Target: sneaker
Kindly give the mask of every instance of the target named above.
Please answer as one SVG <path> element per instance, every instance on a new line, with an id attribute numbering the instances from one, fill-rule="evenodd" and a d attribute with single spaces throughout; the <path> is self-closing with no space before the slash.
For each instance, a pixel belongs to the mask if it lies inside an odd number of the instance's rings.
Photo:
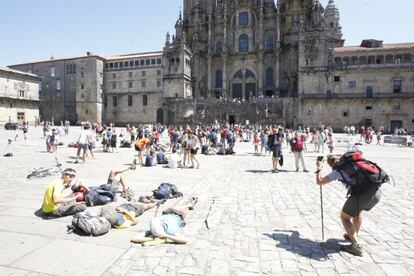
<path id="1" fill-rule="evenodd" d="M 348 245 L 341 245 L 341 250 L 349 253 L 356 256 L 363 256 L 363 252 L 361 246 L 358 244 L 350 244 Z"/>
<path id="2" fill-rule="evenodd" d="M 306 172 L 310 172 L 308 170 L 304 169 L 303 172 L 308 173 Z"/>
<path id="3" fill-rule="evenodd" d="M 299 169 L 296 169 L 296 172 L 299 172 Z"/>

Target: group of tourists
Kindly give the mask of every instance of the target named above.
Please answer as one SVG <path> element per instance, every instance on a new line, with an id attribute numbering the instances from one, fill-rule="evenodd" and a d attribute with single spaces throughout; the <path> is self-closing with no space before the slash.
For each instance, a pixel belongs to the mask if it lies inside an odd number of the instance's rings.
<path id="1" fill-rule="evenodd" d="M 303 172 L 308 172 L 304 158 L 304 152 L 324 153 L 326 145 L 330 154 L 325 158 L 317 159 L 316 183 L 321 186 L 336 180 L 342 182 L 349 191 L 349 196 L 344 205 L 340 217 L 346 233 L 343 237 L 351 243 L 341 249 L 359 257 L 364 253 L 358 241 L 358 234 L 362 223 L 361 212 L 371 210 L 379 201 L 381 197 L 380 185 L 388 180 L 386 174 L 379 177 L 381 183 L 363 177 L 362 168 L 356 168 L 357 162 L 365 162 L 357 151 L 347 155 L 334 155 L 335 141 L 332 128 L 321 124 L 314 127 L 308 127 L 291 130 L 278 125 L 259 126 L 251 125 L 232 125 L 215 123 L 210 125 L 180 126 L 166 126 L 159 124 L 146 124 L 135 126 L 128 125 L 124 128 L 115 128 L 114 124 L 104 125 L 87 123 L 83 125 L 76 144 L 77 149 L 76 162 L 85 161 L 89 154 L 94 158 L 93 149 L 100 143 L 105 151 L 117 152 L 118 146 L 130 148 L 137 155 L 131 165 L 124 169 L 110 169 L 107 183 L 98 187 L 88 187 L 81 182 L 75 170 L 70 168 L 64 170 L 60 179 L 49 184 L 45 191 L 42 208 L 43 213 L 50 217 L 57 217 L 73 215 L 78 223 L 93 218 L 110 227 L 119 229 L 131 227 L 138 223 L 137 217 L 142 215 L 146 211 L 160 206 L 169 196 L 158 198 L 155 193 L 137 197 L 135 192 L 127 185 L 124 174 L 127 170 L 134 170 L 137 165 L 148 167 L 162 165 L 172 169 L 181 168 L 200 169 L 199 153 L 207 155 L 230 155 L 235 153 L 234 148 L 237 143 L 252 143 L 255 156 L 271 154 L 272 172 L 277 173 L 283 162 L 283 147 L 294 155 L 296 172 L 300 172 L 300 162 Z M 194 206 L 197 201 L 197 197 L 190 197 L 189 202 L 178 208 L 169 208 L 163 211 L 161 216 L 156 216 L 150 219 L 149 230 L 131 237 L 131 242 L 155 244 L 168 241 L 183 244 L 188 241 L 179 234 L 179 230 L 185 225 L 188 213 Z M 86 215 L 87 207 L 113 202 L 118 193 L 128 201 L 115 207 L 111 203 L 102 207 L 96 216 Z M 372 133 L 373 129 L 356 129 L 352 126 L 343 129 L 351 136 L 359 132 L 365 141 Z M 52 128 L 45 133 L 53 152 L 54 141 L 57 141 L 57 128 Z M 325 159 L 333 171 L 325 176 L 320 175 Z M 171 192 L 175 190 L 174 185 L 162 183 L 157 191 L 169 185 Z M 163 135 L 168 135 L 168 143 L 163 139 Z M 313 148 L 308 147 L 313 144 Z"/>

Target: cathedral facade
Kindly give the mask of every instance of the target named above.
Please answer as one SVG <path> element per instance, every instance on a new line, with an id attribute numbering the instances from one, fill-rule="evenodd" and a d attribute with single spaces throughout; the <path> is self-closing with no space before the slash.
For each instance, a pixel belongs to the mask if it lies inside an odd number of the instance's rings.
<path id="1" fill-rule="evenodd" d="M 157 122 L 172 124 L 207 124 L 212 122 L 278 124 L 294 127 L 324 123 L 338 129 L 347 124 L 392 128 L 399 127 L 414 128 L 414 43 L 388 44 L 373 39 L 365 40 L 359 46 L 344 46 L 339 10 L 332 0 L 324 8 L 318 0 L 183 0 L 183 11 L 176 22 L 174 34 L 167 34 L 162 51 L 146 53 L 123 54 L 114 56 L 99 56 L 88 52 L 86 56 L 63 59 L 55 59 L 16 65 L 12 68 L 40 76 L 40 119 L 58 121 L 68 119 L 74 122 L 86 121 L 113 122 L 119 124 Z"/>

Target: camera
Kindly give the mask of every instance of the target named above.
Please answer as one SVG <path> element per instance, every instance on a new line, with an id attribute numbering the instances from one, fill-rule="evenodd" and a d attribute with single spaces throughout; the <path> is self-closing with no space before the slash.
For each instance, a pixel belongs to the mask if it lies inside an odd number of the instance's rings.
<path id="1" fill-rule="evenodd" d="M 324 156 L 318 156 L 317 159 L 317 161 L 322 161 L 324 158 Z"/>

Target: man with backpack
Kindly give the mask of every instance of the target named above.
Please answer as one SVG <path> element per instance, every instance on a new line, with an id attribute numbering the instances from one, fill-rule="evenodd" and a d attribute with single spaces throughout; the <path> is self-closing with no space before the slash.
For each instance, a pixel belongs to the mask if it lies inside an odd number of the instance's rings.
<path id="1" fill-rule="evenodd" d="M 357 256 L 362 256 L 363 252 L 361 247 L 358 242 L 358 235 L 362 222 L 361 211 L 370 211 L 380 200 L 382 194 L 380 186 L 389 180 L 388 175 L 380 168 L 375 164 L 369 161 L 362 159 L 361 152 L 346 152 L 343 156 L 337 155 L 328 155 L 327 162 L 332 169 L 331 173 L 323 177 L 320 176 L 322 161 L 317 160 L 316 181 L 317 185 L 324 185 L 336 180 L 342 182 L 348 190 L 348 197 L 342 209 L 340 217 L 346 232 L 344 238 L 352 243 L 345 246 L 341 246 L 342 250 Z"/>
<path id="2" fill-rule="evenodd" d="M 303 167 L 303 172 L 309 172 L 306 169 L 303 153 L 304 145 L 304 141 L 303 141 L 299 132 L 295 132 L 294 136 L 290 141 L 291 149 L 294 154 L 295 160 L 296 172 L 300 171 L 299 170 L 299 158 L 301 162 Z"/>
<path id="3" fill-rule="evenodd" d="M 68 168 L 63 171 L 61 179 L 53 182 L 48 185 L 45 191 L 42 207 L 42 212 L 47 215 L 58 217 L 66 216 L 75 214 L 83 211 L 87 208 L 84 202 L 76 202 L 76 196 L 64 197 L 63 194 L 64 190 L 70 187 L 73 183 L 76 176 L 76 170 Z"/>
<path id="4" fill-rule="evenodd" d="M 268 136 L 268 145 L 269 149 L 273 152 L 272 159 L 272 170 L 273 174 L 278 172 L 277 166 L 279 161 L 279 158 L 282 158 L 282 147 L 284 135 L 283 132 L 283 128 L 279 128 L 277 132 L 276 133 L 276 129 L 274 129 L 272 134 Z"/>

